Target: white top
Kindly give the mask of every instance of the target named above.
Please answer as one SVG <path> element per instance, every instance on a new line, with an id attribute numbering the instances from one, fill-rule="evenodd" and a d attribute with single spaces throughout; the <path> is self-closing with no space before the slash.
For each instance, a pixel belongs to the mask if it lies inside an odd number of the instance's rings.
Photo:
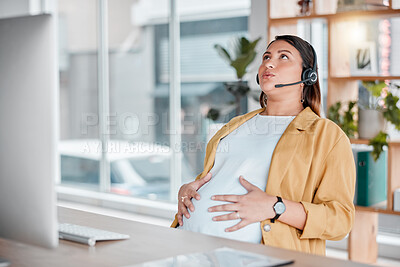
<path id="1" fill-rule="evenodd" d="M 191 215 L 190 219 L 183 218 L 183 226 L 179 228 L 216 236 L 256 243 L 261 243 L 261 232 L 260 223 L 254 223 L 234 232 L 225 232 L 225 229 L 238 223 L 240 220 L 220 221 L 216 222 L 212 221 L 212 217 L 228 213 L 230 212 L 207 212 L 209 207 L 227 203 L 225 202 L 211 200 L 212 195 L 229 194 L 235 194 L 239 195 L 246 194 L 247 190 L 239 183 L 239 176 L 242 175 L 247 180 L 261 189 L 265 191 L 271 159 L 275 147 L 281 136 L 291 121 L 293 120 L 294 116 L 265 116 L 257 114 L 220 141 L 216 153 L 214 165 L 210 172 L 212 173 L 212 179 L 198 191 L 201 197 L 200 201 L 192 199 L 195 209 L 193 213 L 189 211 Z"/>

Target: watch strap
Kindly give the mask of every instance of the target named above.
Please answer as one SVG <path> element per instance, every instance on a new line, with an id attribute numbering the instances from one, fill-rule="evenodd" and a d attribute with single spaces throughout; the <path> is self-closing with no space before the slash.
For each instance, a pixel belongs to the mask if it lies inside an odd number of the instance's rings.
<path id="1" fill-rule="evenodd" d="M 282 198 L 278 196 L 277 197 L 277 201 L 273 206 L 274 211 L 276 215 L 275 216 L 275 217 L 270 220 L 272 222 L 270 223 L 275 223 L 275 221 L 279 218 L 281 214 L 276 213 L 275 209 L 275 205 L 280 202 L 282 202 L 283 204 Z"/>

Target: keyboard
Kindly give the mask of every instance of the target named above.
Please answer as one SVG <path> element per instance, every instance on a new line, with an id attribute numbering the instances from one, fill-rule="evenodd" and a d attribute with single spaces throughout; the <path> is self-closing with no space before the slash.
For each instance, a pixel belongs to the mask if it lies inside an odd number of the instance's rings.
<path id="1" fill-rule="evenodd" d="M 89 245 L 90 246 L 95 246 L 96 241 L 119 240 L 124 239 L 129 239 L 130 237 L 129 235 L 117 233 L 85 226 L 78 225 L 65 223 L 61 223 L 59 226 L 59 238 L 71 241 L 73 241 Z"/>

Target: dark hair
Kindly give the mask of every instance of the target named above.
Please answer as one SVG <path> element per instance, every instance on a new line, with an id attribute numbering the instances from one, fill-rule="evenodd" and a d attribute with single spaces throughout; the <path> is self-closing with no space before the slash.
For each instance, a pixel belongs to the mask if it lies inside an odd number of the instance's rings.
<path id="1" fill-rule="evenodd" d="M 313 68 L 314 62 L 314 58 L 313 49 L 311 45 L 306 41 L 297 36 L 289 35 L 282 35 L 274 37 L 276 38 L 268 44 L 267 49 L 269 48 L 272 43 L 278 40 L 283 40 L 290 44 L 299 51 L 302 58 L 303 64 L 303 71 L 309 68 Z M 316 83 L 312 85 L 308 85 L 304 84 L 303 93 L 304 99 L 303 106 L 304 108 L 309 107 L 318 115 L 320 116 L 321 96 L 319 81 L 319 79 L 317 79 Z M 259 100 L 261 107 L 265 107 L 264 102 L 265 93 L 262 90 Z M 318 68 L 316 68 L 316 72 L 318 73 Z"/>

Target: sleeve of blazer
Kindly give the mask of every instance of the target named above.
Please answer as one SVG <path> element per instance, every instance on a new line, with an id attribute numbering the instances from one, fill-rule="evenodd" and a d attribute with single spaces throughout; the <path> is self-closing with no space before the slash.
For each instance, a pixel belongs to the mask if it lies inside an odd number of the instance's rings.
<path id="1" fill-rule="evenodd" d="M 324 162 L 321 167 L 321 179 L 320 183 L 317 187 L 315 193 L 312 203 L 306 202 L 301 202 L 306 212 L 307 216 L 305 226 L 299 237 L 301 239 L 308 239 L 317 238 L 325 240 L 339 240 L 345 237 L 350 231 L 354 222 L 355 210 L 353 202 L 355 186 L 355 165 L 350 143 L 346 136 L 343 133 L 335 145 L 328 154 Z"/>

